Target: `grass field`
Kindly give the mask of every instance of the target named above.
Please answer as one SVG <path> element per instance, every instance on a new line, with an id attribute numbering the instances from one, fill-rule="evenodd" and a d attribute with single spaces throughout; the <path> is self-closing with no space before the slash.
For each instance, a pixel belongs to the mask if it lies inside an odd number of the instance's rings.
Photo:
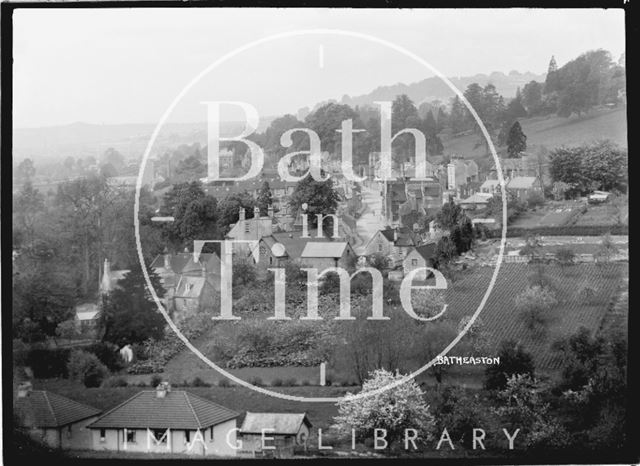
<path id="1" fill-rule="evenodd" d="M 542 145 L 550 149 L 563 145 L 577 145 L 590 142 L 599 139 L 610 139 L 623 147 L 627 147 L 626 108 L 617 108 L 615 109 L 601 109 L 595 110 L 581 118 L 574 116 L 570 118 L 564 118 L 556 116 L 529 118 L 520 120 L 524 132 L 527 136 L 527 144 L 529 148 Z M 482 157 L 485 152 L 485 147 L 473 148 L 479 137 L 473 134 L 444 141 L 444 154 L 464 154 L 465 158 L 471 158 Z"/>

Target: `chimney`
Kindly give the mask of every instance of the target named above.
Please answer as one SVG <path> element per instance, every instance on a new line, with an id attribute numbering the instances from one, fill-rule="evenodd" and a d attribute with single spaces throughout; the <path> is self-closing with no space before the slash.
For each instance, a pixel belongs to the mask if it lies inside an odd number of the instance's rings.
<path id="1" fill-rule="evenodd" d="M 260 218 L 260 208 L 256 206 L 255 208 L 254 206 L 254 218 Z"/>
<path id="2" fill-rule="evenodd" d="M 168 270 L 171 270 L 170 255 L 167 251 L 164 255 L 164 268 Z"/>
<path id="3" fill-rule="evenodd" d="M 202 276 L 204 278 L 208 277 L 207 276 L 206 264 L 203 262 L 201 262 L 201 266 Z"/>
<path id="4" fill-rule="evenodd" d="M 273 218 L 274 214 L 274 209 L 272 205 L 269 205 L 268 208 L 268 216 L 271 218 Z"/>
<path id="5" fill-rule="evenodd" d="M 242 207 L 240 207 L 239 212 L 239 221 L 244 221 L 246 217 L 245 209 Z"/>
<path id="6" fill-rule="evenodd" d="M 395 244 L 398 240 L 398 231 L 397 227 L 395 228 L 394 229 L 394 242 Z"/>
<path id="7" fill-rule="evenodd" d="M 28 395 L 32 390 L 32 383 L 28 381 L 26 382 L 20 383 L 18 386 L 18 390 L 17 394 L 18 398 L 24 398 L 28 396 Z"/>
<path id="8" fill-rule="evenodd" d="M 171 387 L 169 383 L 170 382 L 166 382 L 162 381 L 156 388 L 156 394 L 157 398 L 165 398 L 166 394 L 171 391 Z"/>

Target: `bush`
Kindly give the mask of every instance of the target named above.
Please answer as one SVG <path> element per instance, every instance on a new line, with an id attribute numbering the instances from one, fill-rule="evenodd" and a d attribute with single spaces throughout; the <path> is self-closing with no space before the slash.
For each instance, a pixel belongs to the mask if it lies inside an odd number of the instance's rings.
<path id="1" fill-rule="evenodd" d="M 140 387 L 147 387 L 147 384 L 143 381 L 141 381 L 135 386 Z"/>
<path id="2" fill-rule="evenodd" d="M 485 388 L 489 390 L 503 390 L 507 385 L 508 379 L 513 375 L 529 374 L 534 377 L 534 365 L 532 355 L 524 350 L 519 344 L 511 340 L 501 342 L 498 354 L 501 363 L 487 366 L 485 373 Z"/>
<path id="3" fill-rule="evenodd" d="M 283 380 L 280 378 L 276 378 L 272 380 L 272 384 L 270 384 L 274 387 L 279 387 L 283 385 Z"/>
<path id="4" fill-rule="evenodd" d="M 532 209 L 543 205 L 545 201 L 544 196 L 542 193 L 534 192 L 529 196 L 527 200 L 528 208 Z"/>
<path id="5" fill-rule="evenodd" d="M 196 377 L 192 380 L 191 385 L 193 387 L 210 387 L 211 385 L 199 377 Z"/>
<path id="6" fill-rule="evenodd" d="M 35 378 L 43 378 L 68 377 L 68 362 L 70 354 L 70 350 L 66 348 L 46 349 L 40 349 L 36 348 L 28 352 L 26 356 L 26 365 L 31 367 Z"/>
<path id="7" fill-rule="evenodd" d="M 218 382 L 218 386 L 220 387 L 227 388 L 231 386 L 231 385 L 230 381 L 226 378 L 221 378 Z"/>
<path id="8" fill-rule="evenodd" d="M 103 389 L 104 388 L 110 388 L 125 387 L 129 386 L 127 381 L 124 377 L 120 376 L 116 376 L 114 377 L 110 377 L 104 380 L 102 384 Z"/>
<path id="9" fill-rule="evenodd" d="M 163 380 L 163 378 L 162 377 L 158 375 L 155 375 L 151 377 L 150 382 L 150 386 L 154 388 L 158 386 Z"/>
<path id="10" fill-rule="evenodd" d="M 124 367 L 124 362 L 120 356 L 117 345 L 106 342 L 99 342 L 82 348 L 83 350 L 96 355 L 101 362 L 112 372 L 116 372 L 120 370 Z"/>
<path id="11" fill-rule="evenodd" d="M 301 385 L 304 386 L 309 386 L 311 385 L 309 380 L 305 379 L 303 381 L 302 379 Z"/>
<path id="12" fill-rule="evenodd" d="M 75 350 L 70 353 L 68 364 L 68 371 L 69 377 L 82 383 L 87 387 L 99 387 L 103 381 L 109 374 L 107 367 L 93 354 L 80 350 Z"/>
<path id="13" fill-rule="evenodd" d="M 254 376 L 249 379 L 249 383 L 256 386 L 264 386 L 263 381 L 260 377 Z"/>
<path id="14" fill-rule="evenodd" d="M 294 386 L 297 384 L 297 380 L 294 378 L 289 378 L 285 380 L 284 383 L 285 386 Z"/>

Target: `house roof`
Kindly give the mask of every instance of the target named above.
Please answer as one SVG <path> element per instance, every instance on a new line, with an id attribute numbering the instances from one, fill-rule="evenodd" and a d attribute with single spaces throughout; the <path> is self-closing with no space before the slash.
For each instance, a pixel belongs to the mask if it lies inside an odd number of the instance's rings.
<path id="1" fill-rule="evenodd" d="M 493 196 L 493 194 L 487 193 L 474 193 L 474 194 L 465 199 L 460 201 L 461 204 L 486 204 Z"/>
<path id="2" fill-rule="evenodd" d="M 405 227 L 397 229 L 398 235 L 398 239 L 394 242 L 395 229 L 391 228 L 378 231 L 383 236 L 390 242 L 399 247 L 413 246 L 417 243 L 415 235 L 412 231 Z"/>
<path id="3" fill-rule="evenodd" d="M 247 412 L 240 430 L 241 433 L 252 433 L 261 434 L 264 429 L 269 429 L 269 433 L 275 434 L 296 435 L 304 423 L 310 428 L 312 425 L 305 413 L 257 413 Z"/>
<path id="4" fill-rule="evenodd" d="M 426 260 L 430 260 L 434 258 L 436 247 L 436 242 L 433 242 L 419 246 L 415 248 L 415 252 L 417 253 Z"/>
<path id="5" fill-rule="evenodd" d="M 82 321 L 95 319 L 99 313 L 99 309 L 96 303 L 84 303 L 76 306 L 76 318 Z"/>
<path id="6" fill-rule="evenodd" d="M 500 181 L 496 179 L 487 179 L 482 183 L 481 188 L 482 189 L 492 189 L 500 185 Z"/>
<path id="7" fill-rule="evenodd" d="M 520 176 L 522 177 L 515 177 L 511 179 L 507 185 L 507 188 L 514 189 L 527 189 L 532 187 L 537 179 L 536 177 Z"/>
<path id="8" fill-rule="evenodd" d="M 100 414 L 100 410 L 80 403 L 52 392 L 31 390 L 25 397 L 18 397 L 15 401 L 14 410 L 22 426 L 49 427 L 61 427 Z"/>
<path id="9" fill-rule="evenodd" d="M 146 390 L 140 392 L 106 413 L 87 427 L 92 429 L 115 428 L 200 429 L 219 424 L 238 417 L 239 413 L 193 394 L 185 391 L 168 391 L 163 398 L 158 398 L 155 391 Z"/>
<path id="10" fill-rule="evenodd" d="M 169 255 L 169 264 L 173 272 L 177 274 L 188 273 L 201 273 L 201 264 L 204 264 L 208 273 L 213 273 L 220 270 L 220 260 L 217 254 L 211 253 L 201 253 L 199 256 L 199 262 L 196 264 L 193 259 L 193 253 L 187 252 L 182 253 L 172 254 Z M 151 264 L 151 268 L 165 268 L 165 255 L 160 253 Z"/>
<path id="11" fill-rule="evenodd" d="M 302 252 L 300 257 L 307 258 L 341 258 L 347 246 L 347 242 L 307 242 Z"/>
<path id="12" fill-rule="evenodd" d="M 276 243 L 280 243 L 284 245 L 285 251 L 286 252 L 280 256 L 287 256 L 292 259 L 299 259 L 308 242 L 323 243 L 331 242 L 331 238 L 325 237 L 317 238 L 317 230 L 309 230 L 308 234 L 311 238 L 301 238 L 302 231 L 280 232 L 276 233 L 261 239 L 271 248 Z"/>

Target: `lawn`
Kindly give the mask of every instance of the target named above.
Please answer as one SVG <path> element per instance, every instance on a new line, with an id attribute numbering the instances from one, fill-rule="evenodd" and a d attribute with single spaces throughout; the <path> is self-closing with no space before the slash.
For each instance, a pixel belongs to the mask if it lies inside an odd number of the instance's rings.
<path id="1" fill-rule="evenodd" d="M 589 205 L 587 212 L 580 216 L 576 224 L 577 225 L 585 226 L 598 225 L 606 225 L 611 226 L 616 225 L 620 221 L 625 224 L 628 224 L 628 205 L 623 207 L 623 211 L 620 216 L 618 210 L 615 206 L 607 204 L 603 204 L 601 205 Z"/>

